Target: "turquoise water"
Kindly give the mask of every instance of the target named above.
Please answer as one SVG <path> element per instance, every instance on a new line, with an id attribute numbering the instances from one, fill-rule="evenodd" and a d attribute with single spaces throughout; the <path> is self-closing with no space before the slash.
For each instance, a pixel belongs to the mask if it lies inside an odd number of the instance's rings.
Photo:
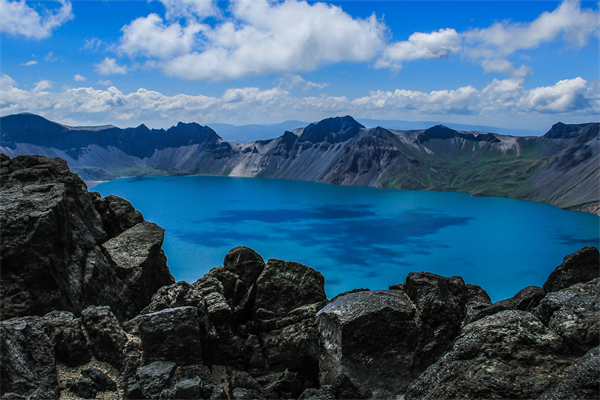
<path id="1" fill-rule="evenodd" d="M 128 200 L 149 220 L 166 229 L 164 248 L 170 269 L 176 279 L 192 283 L 212 268 L 221 265 L 228 250 L 239 245 L 251 247 L 264 257 L 296 261 L 317 269 L 325 276 L 328 297 L 353 288 L 386 289 L 391 285 L 404 282 L 408 272 L 428 271 L 446 276 L 460 275 L 466 282 L 482 286 L 495 301 L 510 297 L 528 285 L 542 285 L 552 270 L 562 262 L 563 257 L 587 245 L 599 246 L 600 218 L 590 214 L 568 211 L 544 204 L 489 197 L 474 197 L 460 193 L 382 190 L 368 187 L 337 186 L 299 181 L 201 176 L 183 177 L 149 177 L 120 179 L 100 184 L 93 189 L 104 195 L 115 194 Z"/>

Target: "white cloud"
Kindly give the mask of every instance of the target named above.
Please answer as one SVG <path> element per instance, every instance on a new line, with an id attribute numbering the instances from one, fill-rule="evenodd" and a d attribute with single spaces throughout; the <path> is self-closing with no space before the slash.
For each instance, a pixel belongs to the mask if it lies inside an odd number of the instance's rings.
<path id="1" fill-rule="evenodd" d="M 86 81 L 86 78 L 78 74 L 77 73 L 74 77 L 74 80 L 78 82 L 81 82 Z"/>
<path id="2" fill-rule="evenodd" d="M 102 42 L 100 39 L 96 38 L 92 38 L 91 40 L 85 40 L 85 44 L 84 44 L 83 48 L 86 49 L 93 51 L 97 51 L 102 44 Z"/>
<path id="3" fill-rule="evenodd" d="M 561 80 L 553 86 L 535 88 L 528 91 L 519 101 L 518 106 L 531 110 L 550 113 L 559 112 L 576 111 L 583 108 L 594 108 L 600 112 L 600 93 L 591 88 L 583 78 L 579 77 L 574 79 Z"/>
<path id="4" fill-rule="evenodd" d="M 72 6 L 70 2 L 65 0 L 57 0 L 61 5 L 59 9 L 50 10 L 46 9 L 41 14 L 33 8 L 29 7 L 24 0 L 20 1 L 16 1 L 0 0 L 0 10 L 2 10 L 2 18 L 0 18 L 0 32 L 4 32 L 12 35 L 21 35 L 31 39 L 41 39 L 49 37 L 54 29 L 73 18 Z"/>
<path id="5" fill-rule="evenodd" d="M 179 22 L 165 23 L 156 13 L 136 20 L 124 27 L 119 50 L 130 56 L 142 56 L 157 59 L 159 66 L 166 75 L 188 79 L 208 79 L 218 81 L 236 79 L 254 75 L 275 74 L 313 70 L 325 63 L 345 61 L 369 61 L 384 47 L 385 26 L 373 15 L 366 19 L 354 19 L 339 7 L 318 3 L 311 5 L 303 1 L 289 0 L 282 3 L 272 3 L 265 0 L 248 1 L 233 0 L 230 7 L 231 17 L 212 27 L 192 21 L 182 27 Z"/>
<path id="6" fill-rule="evenodd" d="M 516 67 L 506 58 L 518 51 L 535 48 L 544 43 L 561 39 L 570 45 L 582 47 L 588 43 L 590 37 L 598 37 L 600 33 L 600 12 L 589 9 L 581 9 L 579 1 L 565 0 L 553 11 L 543 13 L 531 23 L 520 23 L 507 21 L 497 22 L 486 28 L 472 29 L 459 33 L 449 28 L 430 33 L 415 32 L 405 41 L 394 42 L 387 46 L 375 64 L 375 68 L 387 68 L 398 71 L 404 62 L 420 59 L 430 59 L 445 58 L 453 54 L 460 54 L 466 59 L 481 65 L 486 73 L 495 72 L 514 78 L 520 78 L 529 75 L 532 69 L 524 65 Z"/>
<path id="7" fill-rule="evenodd" d="M 381 58 L 375 64 L 375 68 L 383 68 L 400 69 L 401 62 L 419 59 L 434 59 L 447 58 L 451 55 L 459 52 L 461 48 L 461 39 L 458 33 L 453 29 L 440 29 L 439 31 L 428 33 L 417 32 L 412 34 L 407 41 L 396 42 L 386 47 Z"/>
<path id="8" fill-rule="evenodd" d="M 53 83 L 51 81 L 47 80 L 42 80 L 37 83 L 35 88 L 31 91 L 34 93 L 37 93 L 47 91 L 45 90 L 50 89 L 53 87 Z"/>
<path id="9" fill-rule="evenodd" d="M 176 22 L 170 25 L 164 24 L 161 18 L 156 14 L 151 14 L 147 17 L 142 17 L 135 20 L 123 28 L 123 34 L 119 48 L 123 52 L 131 56 L 139 54 L 148 57 L 167 59 L 191 52 L 196 40 L 195 35 L 204 27 L 200 24 L 192 23 L 185 27 L 183 27 Z"/>
<path id="10" fill-rule="evenodd" d="M 166 18 L 169 20 L 180 18 L 196 18 L 203 19 L 212 16 L 217 16 L 221 13 L 215 3 L 210 0 L 158 0 L 165 6 L 166 12 Z"/>
<path id="11" fill-rule="evenodd" d="M 317 83 L 309 81 L 304 80 L 300 75 L 294 74 L 285 74 L 285 75 L 276 79 L 276 86 L 285 90 L 290 90 L 299 89 L 306 92 L 312 89 L 322 89 L 330 85 L 326 83 Z"/>
<path id="12" fill-rule="evenodd" d="M 511 54 L 518 50 L 535 48 L 544 42 L 552 41 L 561 35 L 564 40 L 581 47 L 586 44 L 590 35 L 597 33 L 600 26 L 599 13 L 589 9 L 582 10 L 579 2 L 575 1 L 565 0 L 553 12 L 544 12 L 540 16 L 530 23 L 512 23 L 508 21 L 498 22 L 486 29 L 474 29 L 464 33 L 467 43 L 473 43 L 480 46 L 486 46 L 505 55 Z M 473 52 L 483 51 L 482 47 L 474 47 Z"/>
<path id="13" fill-rule="evenodd" d="M 51 51 L 44 57 L 44 61 L 50 62 L 54 62 L 58 60 L 58 57 L 55 57 L 54 53 Z"/>
<path id="14" fill-rule="evenodd" d="M 127 73 L 127 68 L 118 64 L 114 58 L 107 57 L 100 63 L 95 65 L 98 73 L 102 75 L 125 74 Z"/>
<path id="15" fill-rule="evenodd" d="M 520 116 L 528 121 L 543 118 L 546 124 L 548 120 L 584 118 L 594 119 L 600 112 L 600 81 L 588 82 L 580 77 L 560 81 L 550 86 L 527 89 L 523 88 L 523 79 L 494 80 L 483 89 L 467 86 L 450 90 L 446 89 L 428 92 L 398 89 L 391 91 L 374 91 L 365 96 L 353 99 L 345 97 L 330 96 L 296 97 L 279 87 L 263 90 L 251 87 L 227 89 L 221 97 L 182 95 L 168 96 L 158 92 L 142 89 L 126 94 L 112 86 L 101 91 L 86 87 L 64 89 L 60 92 L 47 92 L 53 85 L 48 81 L 40 81 L 32 91 L 19 89 L 16 82 L 4 74 L 0 79 L 0 115 L 26 111 L 43 114 L 54 120 L 78 120 L 82 122 L 114 123 L 118 119 L 126 118 L 130 123 L 148 123 L 155 120 L 167 126 L 179 120 L 201 122 L 228 121 L 234 123 L 254 122 L 259 118 L 268 118 L 272 121 L 297 118 L 315 120 L 329 116 L 349 114 L 358 117 L 376 116 L 385 119 L 398 119 L 398 115 L 441 116 L 461 116 L 464 123 L 465 118 L 497 119 L 499 115 L 506 115 L 511 121 Z"/>
<path id="16" fill-rule="evenodd" d="M 100 85 L 107 86 L 111 86 L 112 84 L 113 83 L 109 80 L 99 80 L 97 83 Z"/>
<path id="17" fill-rule="evenodd" d="M 38 64 L 38 61 L 32 60 L 31 60 L 26 63 L 20 65 L 26 66 L 30 66 Z"/>

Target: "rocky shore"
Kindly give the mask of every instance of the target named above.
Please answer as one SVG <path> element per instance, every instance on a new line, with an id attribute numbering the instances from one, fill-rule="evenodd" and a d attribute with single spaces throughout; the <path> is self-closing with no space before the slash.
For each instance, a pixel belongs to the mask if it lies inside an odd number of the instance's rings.
<path id="1" fill-rule="evenodd" d="M 458 398 L 555 399 L 596 399 L 600 396 L 599 249 L 590 246 L 566 257 L 542 287 L 527 287 L 511 298 L 493 304 L 483 288 L 465 283 L 461 277 L 445 277 L 425 272 L 410 273 L 405 282 L 380 291 L 356 290 L 326 299 L 323 275 L 306 265 L 274 259 L 265 262 L 259 254 L 245 246 L 229 250 L 221 267 L 212 270 L 195 283 L 175 282 L 168 269 L 162 247 L 164 230 L 148 221 L 126 201 L 114 196 L 103 197 L 89 191 L 63 160 L 34 156 L 2 157 L 0 171 L 1 278 L 0 295 L 1 396 L 5 399 L 94 398 L 117 399 L 290 399 L 429 399 Z"/>

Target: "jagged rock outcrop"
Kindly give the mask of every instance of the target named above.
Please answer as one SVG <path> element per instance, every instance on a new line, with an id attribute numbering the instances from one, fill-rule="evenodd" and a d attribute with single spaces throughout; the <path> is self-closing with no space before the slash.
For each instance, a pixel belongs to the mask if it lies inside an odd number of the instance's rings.
<path id="1" fill-rule="evenodd" d="M 143 221 L 143 217 L 127 201 L 113 197 L 103 199 L 88 192 L 84 182 L 75 174 L 70 172 L 64 160 L 35 156 L 21 156 L 11 159 L 3 155 L 0 172 L 0 223 L 2 227 L 0 304 L 2 319 L 27 315 L 43 315 L 53 310 L 70 311 L 78 315 L 89 305 L 108 305 L 120 319 L 133 317 L 148 304 L 153 293 L 162 286 L 174 281 L 166 265 L 166 259 L 162 250 L 163 230 L 155 225 Z"/>
<path id="2" fill-rule="evenodd" d="M 404 283 L 392 285 L 389 290 L 352 290 L 329 300 L 325 296 L 323 276 L 312 268 L 293 262 L 272 259 L 265 263 L 261 256 L 247 247 L 235 247 L 225 257 L 223 266 L 215 268 L 195 283 L 173 282 L 161 250 L 163 229 L 146 221 L 128 204 L 117 198 L 102 198 L 88 194 L 82 182 L 60 160 L 37 157 L 2 158 L 2 257 L 2 307 L 4 320 L 0 321 L 0 393 L 4 399 L 101 398 L 150 399 L 285 399 L 382 398 L 431 399 L 453 398 L 558 399 L 596 399 L 600 394 L 600 331 L 599 320 L 600 275 L 598 249 L 589 247 L 566 257 L 542 287 L 527 287 L 509 299 L 492 304 L 483 288 L 467 284 L 459 277 L 444 277 L 426 272 L 410 273 Z M 104 291 L 117 296 L 107 303 L 97 290 L 105 285 Z"/>

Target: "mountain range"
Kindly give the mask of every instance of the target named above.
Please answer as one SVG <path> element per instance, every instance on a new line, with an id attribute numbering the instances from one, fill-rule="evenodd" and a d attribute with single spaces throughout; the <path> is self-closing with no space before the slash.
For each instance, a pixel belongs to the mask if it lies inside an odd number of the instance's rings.
<path id="1" fill-rule="evenodd" d="M 200 174 L 245 177 L 259 177 L 302 180 L 334 184 L 374 186 L 380 188 L 411 190 L 457 191 L 479 196 L 495 196 L 549 203 L 564 208 L 600 214 L 600 123 L 569 124 L 557 123 L 543 136 L 512 136 L 489 132 L 455 130 L 443 125 L 437 125 L 427 129 L 399 130 L 377 127 L 368 129 L 350 116 L 329 118 L 282 134 L 274 139 L 240 143 L 224 141 L 212 128 L 194 123 L 180 123 L 168 129 L 149 129 L 145 125 L 123 129 L 112 126 L 86 127 L 70 127 L 50 121 L 40 116 L 26 113 L 0 117 L 1 136 L 0 151 L 12 157 L 21 154 L 34 154 L 65 159 L 73 171 L 89 183 L 125 176 L 158 175 L 193 175 Z"/>

